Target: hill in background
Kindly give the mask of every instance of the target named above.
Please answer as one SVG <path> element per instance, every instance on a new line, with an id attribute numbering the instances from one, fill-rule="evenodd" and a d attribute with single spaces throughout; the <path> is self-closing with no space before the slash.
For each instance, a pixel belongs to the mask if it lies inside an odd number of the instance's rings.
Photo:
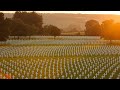
<path id="1" fill-rule="evenodd" d="M 108 19 L 112 19 L 116 21 L 114 22 L 120 22 L 120 15 L 111 15 L 95 14 L 60 14 L 56 13 L 54 14 L 46 13 L 41 14 L 43 15 L 43 21 L 44 25 L 49 24 L 55 25 L 56 26 L 62 29 L 63 29 L 64 32 L 70 32 L 72 31 L 73 33 L 73 30 L 78 31 L 83 31 L 85 28 L 85 22 L 92 19 L 97 20 L 101 23 L 103 21 Z M 14 13 L 5 13 L 5 17 L 10 18 L 12 18 L 13 14 Z"/>

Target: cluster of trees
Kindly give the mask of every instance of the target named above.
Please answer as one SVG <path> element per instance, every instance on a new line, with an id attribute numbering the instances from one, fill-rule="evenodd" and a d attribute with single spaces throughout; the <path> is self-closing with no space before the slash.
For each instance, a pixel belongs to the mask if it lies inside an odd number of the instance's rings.
<path id="1" fill-rule="evenodd" d="M 17 13 L 16 11 L 11 19 L 9 18 L 4 18 L 4 14 L 2 13 L 0 13 L 0 41 L 5 41 L 7 40 L 9 36 L 18 36 L 18 40 L 20 36 L 30 36 L 28 37 L 35 35 L 43 35 L 54 36 L 55 39 L 55 37 L 60 35 L 62 30 L 57 27 L 53 25 L 47 25 L 43 26 L 43 20 L 42 15 L 40 15 L 34 12 L 25 12 L 17 11 Z M 120 29 L 119 31 L 120 27 L 120 23 L 116 23 L 112 20 L 106 20 L 102 22 L 102 24 L 101 25 L 98 21 L 94 20 L 90 20 L 85 23 L 86 30 L 85 28 L 85 35 L 90 36 L 100 36 L 105 39 L 109 40 L 116 39 L 114 40 L 120 39 Z M 74 28 L 73 30 L 75 30 Z"/>
<path id="2" fill-rule="evenodd" d="M 5 41 L 7 40 L 9 36 L 18 36 L 18 40 L 20 36 L 29 36 L 30 39 L 30 36 L 37 35 L 50 35 L 55 37 L 59 35 L 60 35 L 61 31 L 60 29 L 55 26 L 51 25 L 45 25 L 43 28 L 43 20 L 42 15 L 40 15 L 34 12 L 24 12 L 19 11 L 15 12 L 15 13 L 11 19 L 9 18 L 4 18 L 4 14 L 2 13 L 0 13 L 0 41 Z"/>
<path id="3" fill-rule="evenodd" d="M 34 35 L 38 35 L 42 34 L 42 29 L 43 31 L 42 27 L 43 23 L 42 15 L 38 15 L 37 13 L 33 12 L 30 13 L 17 11 L 17 13 L 16 11 L 14 15 L 13 16 L 13 20 L 18 20 L 23 21 L 20 23 L 24 24 L 24 27 L 25 25 L 27 29 L 28 28 L 30 30 L 30 27 L 32 32 L 30 34 Z M 33 29 L 33 30 L 32 31 L 32 29 Z M 31 31 L 29 31 L 29 32 L 30 32 Z M 28 32 L 28 34 L 29 34 L 29 33 Z"/>
<path id="4" fill-rule="evenodd" d="M 95 20 L 91 20 L 87 21 L 85 25 L 86 29 L 85 31 L 86 35 L 91 36 L 101 36 L 101 38 L 103 38 L 107 40 L 119 40 L 120 38 L 120 23 L 116 23 L 111 19 L 109 20 L 107 20 L 103 21 L 100 25 L 99 22 Z"/>

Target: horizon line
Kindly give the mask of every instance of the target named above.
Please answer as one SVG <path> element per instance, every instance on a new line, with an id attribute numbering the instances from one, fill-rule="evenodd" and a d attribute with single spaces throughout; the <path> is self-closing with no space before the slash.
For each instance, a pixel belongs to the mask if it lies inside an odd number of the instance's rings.
<path id="1" fill-rule="evenodd" d="M 39 13 L 48 13 L 52 14 L 56 13 L 61 14 L 98 14 L 111 15 L 120 15 L 120 11 L 36 11 L 33 12 Z M 17 11 L 0 11 L 0 12 L 7 13 L 15 13 Z M 34 11 L 27 11 L 28 12 L 32 12 Z"/>

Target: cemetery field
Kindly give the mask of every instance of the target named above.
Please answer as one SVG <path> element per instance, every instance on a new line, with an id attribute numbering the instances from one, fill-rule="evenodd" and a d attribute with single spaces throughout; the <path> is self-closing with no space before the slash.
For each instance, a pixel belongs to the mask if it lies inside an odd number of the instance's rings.
<path id="1" fill-rule="evenodd" d="M 56 39 L 57 40 L 51 39 L 47 39 L 52 37 L 46 37 L 42 36 L 44 37 L 37 37 L 37 39 L 29 40 L 9 40 L 5 43 L 2 42 L 0 46 L 0 78 L 3 79 L 120 79 L 120 46 L 118 45 L 109 45 L 108 43 L 109 41 L 104 40 L 100 40 L 99 37 L 83 37 L 71 36 L 67 37 L 63 36 L 59 37 L 63 39 L 64 40 Z M 112 41 L 115 42 L 120 42 L 120 41 Z"/>

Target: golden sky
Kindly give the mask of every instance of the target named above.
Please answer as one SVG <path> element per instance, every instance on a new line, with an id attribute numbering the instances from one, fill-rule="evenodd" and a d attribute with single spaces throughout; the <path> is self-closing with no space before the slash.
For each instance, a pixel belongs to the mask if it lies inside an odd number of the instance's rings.
<path id="1" fill-rule="evenodd" d="M 120 15 L 120 11 L 36 11 L 34 12 L 45 13 L 70 13 L 77 14 L 75 13 L 88 14 L 113 14 Z M 0 12 L 9 13 L 14 13 L 16 11 L 0 11 Z"/>

